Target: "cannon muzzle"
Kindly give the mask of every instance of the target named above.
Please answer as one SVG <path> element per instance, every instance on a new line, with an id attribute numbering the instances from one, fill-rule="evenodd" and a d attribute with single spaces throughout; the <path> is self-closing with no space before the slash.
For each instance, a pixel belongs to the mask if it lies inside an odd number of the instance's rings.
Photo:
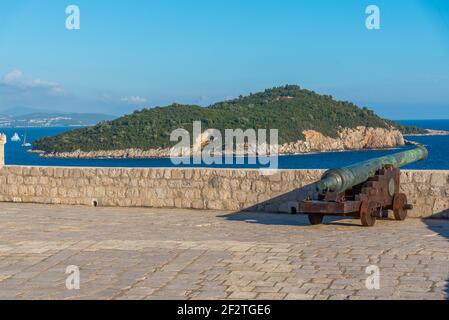
<path id="1" fill-rule="evenodd" d="M 318 183 L 317 186 L 317 190 L 320 194 L 324 194 L 331 192 L 341 193 L 349 189 L 362 183 L 375 176 L 377 171 L 381 170 L 385 165 L 390 165 L 398 169 L 409 164 L 426 159 L 428 155 L 428 150 L 423 146 L 418 146 L 417 148 L 386 156 L 358 163 L 347 167 L 336 169 L 332 169 L 326 172 Z"/>

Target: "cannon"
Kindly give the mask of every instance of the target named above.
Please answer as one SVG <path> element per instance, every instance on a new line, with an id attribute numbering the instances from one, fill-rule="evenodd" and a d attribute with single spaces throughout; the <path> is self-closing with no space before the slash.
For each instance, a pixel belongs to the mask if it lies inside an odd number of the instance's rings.
<path id="1" fill-rule="evenodd" d="M 407 165 L 427 158 L 429 150 L 420 145 L 413 149 L 390 155 L 354 164 L 350 166 L 326 171 L 320 181 L 316 183 L 316 192 L 314 199 L 310 197 L 299 204 L 299 213 L 308 215 L 309 220 L 312 225 L 322 224 L 324 216 L 329 215 L 359 218 L 364 226 L 374 226 L 377 218 L 387 218 L 389 209 L 393 211 L 395 219 L 401 221 L 406 219 L 408 210 L 413 210 L 413 206 L 407 203 L 407 196 L 400 192 L 400 168 Z"/>

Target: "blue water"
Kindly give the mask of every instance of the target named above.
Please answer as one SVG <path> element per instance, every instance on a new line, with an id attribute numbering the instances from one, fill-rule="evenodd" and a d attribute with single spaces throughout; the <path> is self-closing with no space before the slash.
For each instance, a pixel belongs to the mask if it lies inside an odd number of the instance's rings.
<path id="1" fill-rule="evenodd" d="M 68 166 L 95 167 L 174 167 L 169 159 L 50 159 L 42 158 L 35 154 L 26 152 L 27 148 L 22 147 L 22 142 L 16 143 L 9 141 L 10 137 L 16 132 L 22 137 L 27 134 L 27 141 L 32 142 L 36 139 L 46 136 L 52 136 L 74 128 L 34 128 L 0 129 L 4 133 L 8 135 L 8 142 L 5 148 L 5 160 L 7 164 L 12 165 Z M 412 147 L 407 145 L 406 147 L 392 150 L 373 150 L 340 152 L 322 153 L 279 157 L 279 169 L 314 169 L 339 167 L 400 151 Z M 423 137 L 408 137 L 407 139 L 419 142 L 427 146 L 429 150 L 429 158 L 424 161 L 410 165 L 406 168 L 413 169 L 449 169 L 449 136 L 425 136 Z M 400 121 L 405 124 L 410 124 L 429 129 L 449 130 L 449 120 L 409 120 L 411 121 Z M 256 168 L 261 166 L 248 164 L 240 165 L 199 165 L 202 167 L 209 167 Z M 183 166 L 186 167 L 194 167 L 198 165 Z"/>

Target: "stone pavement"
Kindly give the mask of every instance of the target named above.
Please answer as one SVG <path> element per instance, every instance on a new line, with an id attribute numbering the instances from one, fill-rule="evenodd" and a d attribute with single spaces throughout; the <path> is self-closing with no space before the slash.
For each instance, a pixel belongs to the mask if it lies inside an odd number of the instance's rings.
<path id="1" fill-rule="evenodd" d="M 311 227 L 303 216 L 254 213 L 227 214 L 221 212 L 145 209 L 72 207 L 14 204 L 1 203 L 0 208 L 0 299 L 446 299 L 448 295 L 449 261 L 449 221 L 410 219 L 404 222 L 381 221 L 373 228 L 362 228 L 356 220 L 327 220 L 327 225 Z M 66 285 L 66 268 L 72 264 L 80 269 L 80 290 L 67 290 Z M 366 267 L 376 265 L 380 271 L 380 290 L 367 290 L 365 283 L 367 278 Z"/>

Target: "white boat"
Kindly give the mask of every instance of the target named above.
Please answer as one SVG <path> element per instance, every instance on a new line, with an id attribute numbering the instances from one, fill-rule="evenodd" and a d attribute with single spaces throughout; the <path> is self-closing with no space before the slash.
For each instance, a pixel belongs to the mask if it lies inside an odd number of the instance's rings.
<path id="1" fill-rule="evenodd" d="M 18 133 L 13 133 L 15 134 L 11 137 L 11 141 L 14 142 L 20 142 L 21 140 L 20 135 L 19 137 Z"/>
<path id="2" fill-rule="evenodd" d="M 26 139 L 26 133 L 24 137 L 24 143 L 23 141 L 22 147 L 32 147 L 32 144 L 27 142 Z"/>

